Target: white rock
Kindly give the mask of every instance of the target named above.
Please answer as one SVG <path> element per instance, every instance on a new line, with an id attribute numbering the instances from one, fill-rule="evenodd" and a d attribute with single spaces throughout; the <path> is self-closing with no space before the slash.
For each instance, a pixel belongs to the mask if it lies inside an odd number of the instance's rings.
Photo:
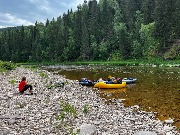
<path id="1" fill-rule="evenodd" d="M 146 131 L 140 131 L 134 134 L 135 135 L 158 135 L 154 132 Z"/>
<path id="2" fill-rule="evenodd" d="M 88 124 L 84 124 L 80 126 L 80 135 L 95 135 L 96 133 L 96 127 L 94 125 Z"/>
<path id="3" fill-rule="evenodd" d="M 164 126 L 163 130 L 165 131 L 169 131 L 173 129 L 175 127 L 169 126 Z"/>
<path id="4" fill-rule="evenodd" d="M 23 135 L 30 135 L 30 133 L 28 129 L 24 131 Z"/>
<path id="5" fill-rule="evenodd" d="M 172 119 L 168 119 L 164 121 L 166 122 L 164 123 L 171 124 L 175 121 Z"/>
<path id="6" fill-rule="evenodd" d="M 15 118 L 10 118 L 8 121 L 8 122 L 10 125 L 15 123 L 15 121 L 16 123 Z"/>

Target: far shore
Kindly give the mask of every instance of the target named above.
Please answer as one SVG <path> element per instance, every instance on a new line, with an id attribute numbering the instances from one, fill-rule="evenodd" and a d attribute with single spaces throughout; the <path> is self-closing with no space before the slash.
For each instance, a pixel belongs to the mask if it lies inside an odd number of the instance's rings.
<path id="1" fill-rule="evenodd" d="M 26 66 L 28 65 L 33 66 L 54 65 L 95 65 L 112 66 L 139 66 L 156 67 L 180 67 L 180 60 L 158 60 L 160 59 L 148 60 L 133 59 L 131 60 L 127 60 L 111 61 L 83 61 L 67 62 L 38 62 L 40 63 L 35 62 L 19 63 L 16 64 L 21 65 L 26 65 Z"/>

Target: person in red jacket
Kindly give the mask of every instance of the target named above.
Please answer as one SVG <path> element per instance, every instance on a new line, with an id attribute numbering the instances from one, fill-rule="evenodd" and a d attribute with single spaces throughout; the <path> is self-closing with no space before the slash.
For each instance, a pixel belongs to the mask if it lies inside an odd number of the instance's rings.
<path id="1" fill-rule="evenodd" d="M 32 96 L 33 94 L 32 89 L 32 85 L 28 84 L 27 85 L 26 78 L 27 77 L 22 77 L 22 79 L 20 83 L 19 84 L 19 91 L 22 95 L 24 92 L 25 91 L 29 89 L 29 91 L 31 94 Z"/>

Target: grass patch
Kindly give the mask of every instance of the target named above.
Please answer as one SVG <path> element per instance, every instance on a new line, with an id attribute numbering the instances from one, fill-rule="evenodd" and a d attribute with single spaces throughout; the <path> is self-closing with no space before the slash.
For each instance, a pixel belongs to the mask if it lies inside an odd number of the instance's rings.
<path id="1" fill-rule="evenodd" d="M 44 62 L 36 63 L 38 62 L 31 63 L 33 62 L 29 63 L 18 63 L 18 65 L 28 66 L 35 67 L 41 67 L 43 64 L 43 66 L 47 65 L 45 66 L 54 65 L 101 65 L 114 66 L 112 65 L 119 66 L 150 66 L 154 65 L 161 66 L 180 66 L 180 60 L 165 60 L 161 58 L 151 58 L 149 59 L 131 59 L 125 60 L 109 61 L 82 61 L 66 62 Z"/>
<path id="2" fill-rule="evenodd" d="M 46 73 L 42 72 L 40 72 L 39 75 L 44 78 L 48 78 L 48 75 Z"/>
<path id="3" fill-rule="evenodd" d="M 11 85 L 15 84 L 15 80 L 10 80 L 10 84 L 13 84 Z"/>
<path id="4" fill-rule="evenodd" d="M 62 64 L 67 65 L 98 65 L 113 66 L 113 65 L 116 66 L 150 66 L 154 65 L 161 66 L 180 66 L 180 60 L 166 60 L 155 58 L 157 59 L 133 59 L 129 60 L 113 61 L 84 61 L 80 62 L 82 61 L 70 62 L 65 62 Z"/>
<path id="5" fill-rule="evenodd" d="M 78 133 L 73 133 L 73 126 L 72 122 L 73 122 L 76 117 L 77 119 L 77 111 L 74 105 L 72 105 L 69 103 L 65 101 L 60 101 L 60 110 L 59 115 L 58 113 L 55 117 L 55 119 L 50 118 L 52 119 L 50 119 L 50 123 L 54 123 L 52 122 L 55 121 L 58 123 L 55 126 L 57 130 L 61 130 L 65 132 L 69 135 L 75 135 Z"/>
<path id="6" fill-rule="evenodd" d="M 86 114 L 90 111 L 90 109 L 89 105 L 85 104 L 87 105 L 84 105 L 83 109 L 83 113 Z"/>

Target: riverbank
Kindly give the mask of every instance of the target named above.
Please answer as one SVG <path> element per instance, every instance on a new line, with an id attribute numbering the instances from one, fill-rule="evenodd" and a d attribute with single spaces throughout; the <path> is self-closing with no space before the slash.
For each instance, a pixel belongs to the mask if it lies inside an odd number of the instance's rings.
<path id="1" fill-rule="evenodd" d="M 131 60 L 127 60 L 111 61 L 95 61 L 79 62 L 66 62 L 63 64 L 68 65 L 102 65 L 111 66 L 109 65 L 116 66 L 139 66 L 156 67 L 179 67 L 180 65 L 180 60 L 163 60 L 159 59 L 149 60 L 133 59 Z"/>
<path id="2" fill-rule="evenodd" d="M 148 60 L 146 59 L 130 59 L 132 60 L 127 60 L 111 61 L 83 61 L 67 62 L 42 62 L 38 63 L 34 62 L 33 64 L 33 62 L 25 63 L 17 63 L 20 65 L 24 65 L 29 66 L 27 65 L 33 66 L 31 65 L 36 66 L 40 66 L 44 65 L 42 66 L 59 65 L 92 65 L 96 66 L 94 65 L 107 66 L 138 66 L 155 67 L 180 67 L 180 60 L 171 60 L 155 59 Z"/>
<path id="3" fill-rule="evenodd" d="M 44 70 L 34 69 L 32 70 L 21 67 L 16 68 L 18 69 L 5 73 L 0 73 L 1 86 L 0 101 L 0 133 L 4 134 L 31 135 L 29 134 L 44 135 L 49 134 L 53 135 L 74 134 L 82 134 L 86 132 L 90 132 L 96 135 L 139 135 L 144 133 L 154 135 L 174 135 L 179 134 L 175 127 L 171 125 L 173 121 L 169 120 L 163 122 L 155 119 L 155 115 L 151 113 L 140 111 L 138 106 L 124 107 L 122 100 L 112 100 L 112 104 L 106 104 L 106 100 L 99 97 L 97 93 L 94 92 L 92 88 L 80 86 L 77 81 L 67 79 L 62 76 L 54 74 Z M 17 86 L 22 76 L 26 76 L 28 81 L 33 85 L 34 91 L 37 94 L 31 95 L 19 95 L 18 92 Z M 66 84 L 62 88 L 62 82 Z"/>

